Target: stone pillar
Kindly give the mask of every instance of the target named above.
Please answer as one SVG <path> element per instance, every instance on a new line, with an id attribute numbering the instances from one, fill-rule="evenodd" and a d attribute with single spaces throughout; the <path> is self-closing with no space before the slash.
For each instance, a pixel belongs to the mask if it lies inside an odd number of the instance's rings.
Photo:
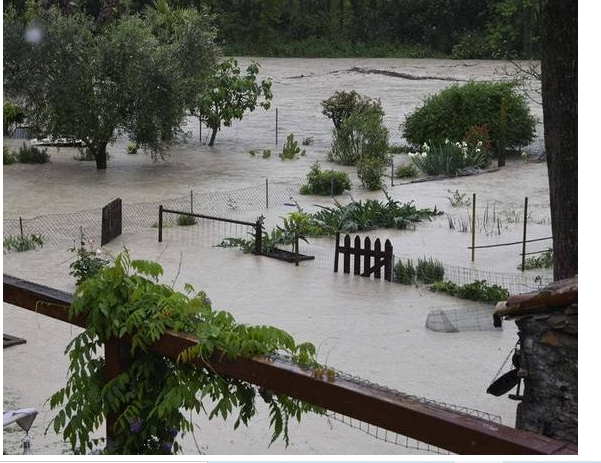
<path id="1" fill-rule="evenodd" d="M 520 316 L 516 318 L 521 346 L 521 352 L 518 376 L 523 377 L 523 398 L 517 407 L 516 428 L 535 432 L 557 439 L 574 443 L 578 443 L 578 319 L 577 302 L 564 308 L 534 315 Z"/>

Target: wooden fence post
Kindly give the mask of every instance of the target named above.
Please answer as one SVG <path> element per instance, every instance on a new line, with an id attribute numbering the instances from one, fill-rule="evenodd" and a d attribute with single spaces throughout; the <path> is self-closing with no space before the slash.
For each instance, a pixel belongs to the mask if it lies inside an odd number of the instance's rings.
<path id="1" fill-rule="evenodd" d="M 266 191 L 266 209 L 270 208 L 269 207 L 269 185 L 268 178 L 266 178 L 265 187 L 266 185 L 265 193 Z"/>
<path id="2" fill-rule="evenodd" d="M 162 234 L 163 224 L 163 206 L 159 204 L 159 210 L 158 229 L 158 243 L 162 242 L 162 238 L 163 238 Z"/>
<path id="3" fill-rule="evenodd" d="M 255 255 L 262 255 L 262 221 L 260 217 L 256 222 L 255 227 Z"/>
<path id="4" fill-rule="evenodd" d="M 344 256 L 343 263 L 343 270 L 345 274 L 349 274 L 350 272 L 350 264 L 351 240 L 349 235 L 347 234 L 344 239 L 344 245 L 343 243 L 344 248 L 343 255 Z"/>
<path id="5" fill-rule="evenodd" d="M 370 270 L 371 266 L 371 242 L 370 238 L 366 235 L 364 242 L 364 247 L 365 251 L 364 258 L 364 271 Z M 376 265 L 379 262 L 375 261 L 374 261 Z"/>
<path id="6" fill-rule="evenodd" d="M 523 233 L 522 252 L 522 256 L 521 271 L 524 272 L 525 270 L 526 248 L 527 232 L 527 220 L 528 214 L 527 216 L 528 206 L 528 197 L 525 197 L 524 208 L 524 214 Z"/>
<path id="7" fill-rule="evenodd" d="M 278 135 L 279 113 L 278 109 L 276 106 L 275 121 L 275 142 L 276 148 L 278 145 Z"/>
<path id="8" fill-rule="evenodd" d="M 384 277 L 386 281 L 392 281 L 392 264 L 393 248 L 391 242 L 387 239 L 384 246 L 384 251 L 385 249 L 384 256 L 385 261 L 384 270 Z"/>
<path id="9" fill-rule="evenodd" d="M 24 233 L 23 226 L 22 217 L 19 217 L 19 221 L 20 231 L 21 241 L 24 242 Z"/>
<path id="10" fill-rule="evenodd" d="M 341 232 L 337 231 L 335 236 L 336 242 L 335 249 L 334 268 L 334 272 L 337 273 L 338 271 L 339 259 L 340 237 L 340 233 Z"/>
<path id="11" fill-rule="evenodd" d="M 377 238 L 374 244 L 374 261 L 376 264 L 380 262 L 381 262 L 382 256 L 381 246 L 381 242 L 379 238 Z M 382 278 L 381 277 L 381 268 L 379 265 L 376 270 L 374 272 L 374 277 L 378 279 Z"/>
<path id="12" fill-rule="evenodd" d="M 361 240 L 359 236 L 357 235 L 354 240 L 353 253 L 353 273 L 356 275 L 360 275 L 361 271 L 360 270 L 361 258 L 360 260 L 361 248 Z"/>
<path id="13" fill-rule="evenodd" d="M 295 266 L 299 266 L 299 237 L 297 232 L 295 232 L 294 242 L 295 254 Z"/>

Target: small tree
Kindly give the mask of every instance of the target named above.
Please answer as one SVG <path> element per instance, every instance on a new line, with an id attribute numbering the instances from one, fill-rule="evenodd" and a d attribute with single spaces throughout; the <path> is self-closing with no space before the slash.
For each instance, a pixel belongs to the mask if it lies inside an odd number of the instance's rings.
<path id="1" fill-rule="evenodd" d="M 251 112 L 258 106 L 266 110 L 270 108 L 272 98 L 271 85 L 271 79 L 265 79 L 258 83 L 257 78 L 260 66 L 254 62 L 247 68 L 246 75 L 242 75 L 236 59 L 226 59 L 219 64 L 216 71 L 201 92 L 191 114 L 195 115 L 212 130 L 209 145 L 213 146 L 218 131 L 224 126 L 230 127 L 234 120 L 241 120 L 247 110 Z"/>
<path id="2" fill-rule="evenodd" d="M 343 91 L 335 92 L 332 96 L 321 103 L 323 109 L 322 113 L 331 119 L 336 129 L 340 129 L 344 121 L 352 115 L 357 113 L 368 112 L 378 114 L 383 118 L 384 112 L 381 106 L 380 100 L 370 98 L 359 94 L 354 91 L 348 92 Z"/>
<path id="3" fill-rule="evenodd" d="M 80 13 L 64 15 L 54 7 L 47 11 L 32 11 L 26 17 L 34 19 L 27 23 L 10 10 L 4 16 L 4 72 L 6 94 L 24 103 L 29 122 L 39 131 L 56 138 L 82 139 L 96 161 L 97 168 L 105 170 L 107 158 L 106 148 L 119 134 L 127 133 L 133 141 L 156 157 L 162 156 L 165 146 L 174 140 L 186 113 L 186 98 L 183 85 L 184 79 L 180 49 L 186 45 L 180 41 L 166 39 L 138 16 L 125 16 L 111 21 L 99 28 L 90 17 Z M 195 47 L 204 49 L 209 57 L 213 55 L 213 45 L 208 35 L 199 35 Z M 190 38 L 188 29 L 180 29 L 178 36 Z M 198 60 L 198 53 L 193 55 L 193 60 Z"/>

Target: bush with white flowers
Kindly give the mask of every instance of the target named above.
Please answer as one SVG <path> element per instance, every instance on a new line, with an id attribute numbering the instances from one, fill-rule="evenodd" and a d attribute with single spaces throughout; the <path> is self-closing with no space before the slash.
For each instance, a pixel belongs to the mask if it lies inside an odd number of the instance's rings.
<path id="1" fill-rule="evenodd" d="M 437 176 L 457 176 L 478 169 L 487 167 L 490 163 L 490 153 L 483 148 L 481 140 L 472 146 L 465 141 L 452 143 L 448 138 L 443 143 L 433 142 L 431 144 L 425 143 L 421 146 L 421 151 L 409 153 L 409 157 L 413 163 L 419 170 L 428 175 Z"/>

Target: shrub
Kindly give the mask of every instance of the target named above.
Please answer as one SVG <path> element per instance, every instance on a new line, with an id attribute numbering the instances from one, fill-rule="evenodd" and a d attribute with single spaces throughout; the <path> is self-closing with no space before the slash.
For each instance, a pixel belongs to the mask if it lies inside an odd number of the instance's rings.
<path id="1" fill-rule="evenodd" d="M 34 164 L 39 163 L 47 163 L 51 156 L 47 153 L 47 149 L 41 150 L 34 146 L 27 146 L 24 142 L 23 145 L 18 151 L 17 156 L 19 162 L 24 163 Z"/>
<path id="2" fill-rule="evenodd" d="M 371 191 L 375 191 L 382 188 L 382 176 L 385 165 L 382 159 L 374 157 L 362 157 L 357 164 L 357 174 L 362 183 L 365 188 Z"/>
<path id="3" fill-rule="evenodd" d="M 506 289 L 498 285 L 488 285 L 485 280 L 476 280 L 475 282 L 461 286 L 449 281 L 436 281 L 431 288 L 432 291 L 441 291 L 460 298 L 491 303 L 495 303 L 505 300 L 509 297 L 509 291 Z"/>
<path id="4" fill-rule="evenodd" d="M 17 156 L 16 155 L 13 151 L 6 147 L 3 147 L 3 165 L 8 165 L 13 164 L 18 162 Z"/>
<path id="5" fill-rule="evenodd" d="M 388 148 L 388 153 L 395 154 L 403 154 L 408 153 L 413 151 L 412 147 L 408 145 L 389 145 Z"/>
<path id="6" fill-rule="evenodd" d="M 342 125 L 351 115 L 361 113 L 373 113 L 378 114 L 383 118 L 384 112 L 381 106 L 380 100 L 373 99 L 361 95 L 354 91 L 349 92 L 341 91 L 335 93 L 329 98 L 321 102 L 323 109 L 322 113 L 331 119 L 336 129 L 340 129 Z"/>
<path id="7" fill-rule="evenodd" d="M 351 189 L 351 183 L 348 174 L 345 172 L 329 170 L 327 171 L 321 171 L 319 162 L 315 162 L 307 175 L 307 183 L 301 187 L 300 192 L 302 194 L 327 195 L 339 195 Z"/>
<path id="8" fill-rule="evenodd" d="M 286 142 L 279 156 L 283 160 L 289 160 L 296 159 L 300 156 L 306 156 L 306 151 L 298 147 L 298 142 L 294 140 L 294 136 L 292 133 L 287 136 Z"/>
<path id="9" fill-rule="evenodd" d="M 444 277 L 444 267 L 443 263 L 437 260 L 432 259 L 431 257 L 426 259 L 425 256 L 423 259 L 419 258 L 417 264 L 416 271 L 417 279 L 424 283 L 429 284 L 433 283 L 437 281 L 442 281 Z"/>
<path id="10" fill-rule="evenodd" d="M 402 259 L 398 259 L 400 260 L 395 264 L 394 269 L 394 281 L 403 284 L 409 285 L 414 283 L 416 275 L 416 270 L 411 259 L 407 259 L 404 263 Z"/>
<path id="11" fill-rule="evenodd" d="M 304 137 L 302 140 L 302 145 L 304 146 L 308 146 L 313 145 L 314 141 L 314 137 L 308 136 L 310 137 Z"/>
<path id="12" fill-rule="evenodd" d="M 128 144 L 126 149 L 128 154 L 137 154 L 139 147 L 137 143 L 136 142 L 132 142 Z"/>
<path id="13" fill-rule="evenodd" d="M 378 158 L 383 160 L 388 159 L 388 130 L 383 123 L 382 113 L 375 111 L 365 111 L 361 113 L 354 113 L 345 120 L 340 127 L 333 130 L 333 138 L 331 150 L 328 158 L 344 165 L 355 165 L 359 159 L 367 157 Z"/>
<path id="14" fill-rule="evenodd" d="M 451 207 L 469 207 L 471 204 L 471 200 L 466 193 L 461 193 L 456 189 L 453 193 L 450 189 L 446 191 L 451 195 L 446 197 L 449 200 Z"/>
<path id="15" fill-rule="evenodd" d="M 196 218 L 194 216 L 184 215 L 178 215 L 177 218 L 177 225 L 182 226 L 191 226 L 196 224 L 197 222 Z"/>
<path id="16" fill-rule="evenodd" d="M 504 82 L 471 82 L 464 85 L 453 85 L 437 94 L 427 97 L 424 104 L 407 117 L 404 123 L 403 134 L 406 140 L 417 147 L 430 140 L 440 142 L 447 138 L 453 140 L 462 140 L 465 134 L 473 127 L 486 124 L 494 149 L 498 148 L 500 136 L 500 123 L 501 101 L 505 100 L 508 124 L 506 134 L 506 146 L 510 148 L 531 143 L 535 133 L 535 119 L 531 114 L 524 97 L 516 92 L 512 83 Z"/>
<path id="17" fill-rule="evenodd" d="M 13 250 L 17 252 L 22 252 L 36 249 L 43 246 L 43 235 L 38 235 L 33 234 L 29 235 L 19 236 L 15 236 L 9 235 L 3 239 L 3 248 L 8 251 Z"/>
<path id="18" fill-rule="evenodd" d="M 79 285 L 88 279 L 93 277 L 109 264 L 110 261 L 99 257 L 103 252 L 99 249 L 94 249 L 94 241 L 89 238 L 88 243 L 89 248 L 87 249 L 83 240 L 81 242 L 79 248 L 71 248 L 69 251 L 76 253 L 76 259 L 69 265 L 70 272 L 68 273 L 76 279 L 76 285 Z"/>
<path id="19" fill-rule="evenodd" d="M 272 154 L 270 149 L 264 149 L 262 152 L 262 157 L 263 159 L 267 159 L 271 157 L 271 153 Z"/>
<path id="20" fill-rule="evenodd" d="M 3 135 L 10 135 L 16 127 L 17 125 L 22 123 L 25 118 L 25 114 L 22 108 L 19 105 L 6 101 L 3 104 Z"/>
<path id="21" fill-rule="evenodd" d="M 395 178 L 401 178 L 399 179 L 408 178 L 413 178 L 418 176 L 418 172 L 414 164 L 410 163 L 411 164 L 404 164 L 396 167 L 394 173 Z"/>
<path id="22" fill-rule="evenodd" d="M 529 257 L 525 259 L 525 263 L 524 270 L 527 270 L 541 268 L 549 268 L 553 267 L 553 249 L 549 248 L 538 256 Z M 521 270 L 521 265 L 517 267 Z"/>
<path id="23" fill-rule="evenodd" d="M 425 142 L 422 148 L 422 152 L 410 153 L 410 158 L 417 168 L 426 174 L 436 176 L 444 175 L 447 176 L 456 176 L 466 172 L 473 168 L 482 168 L 488 166 L 490 162 L 490 154 L 478 146 L 474 148 L 468 146 L 466 142 L 458 143 L 460 142 L 452 143 L 447 140 L 444 142 L 433 142 L 430 146 Z"/>

